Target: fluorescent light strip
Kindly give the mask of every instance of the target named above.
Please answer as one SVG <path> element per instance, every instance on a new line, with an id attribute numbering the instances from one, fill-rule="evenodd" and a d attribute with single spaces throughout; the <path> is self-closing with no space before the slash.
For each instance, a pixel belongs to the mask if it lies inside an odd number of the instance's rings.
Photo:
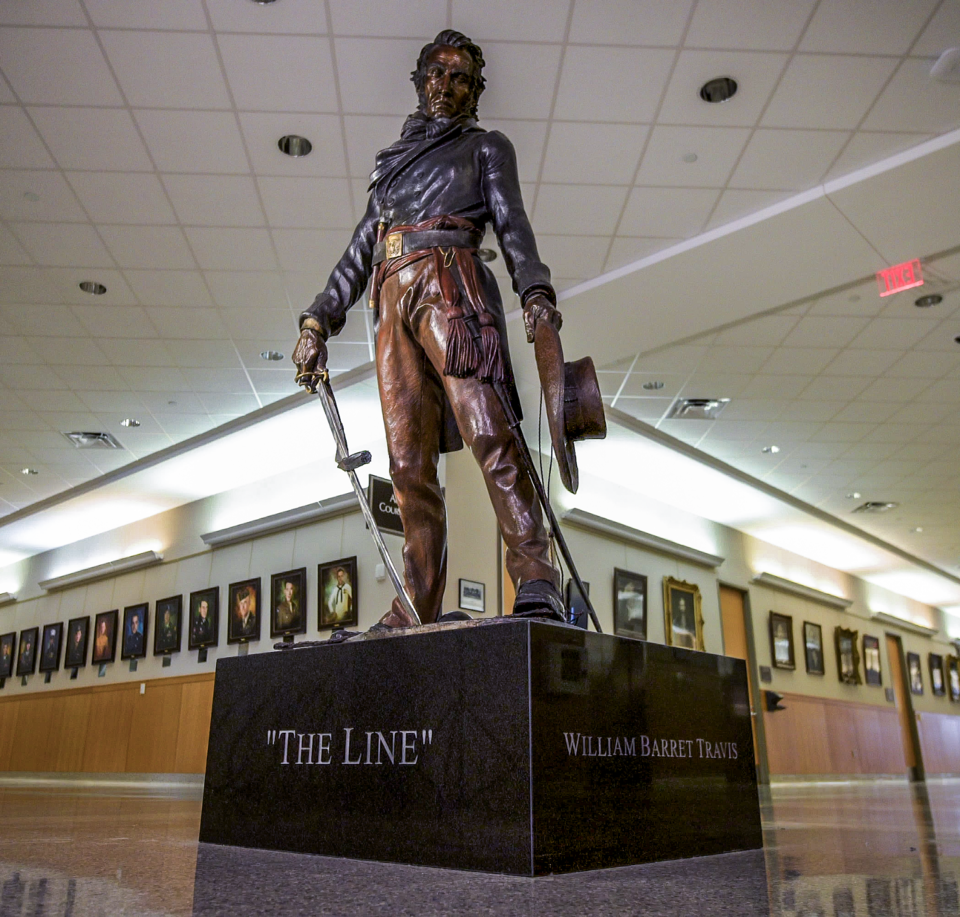
<path id="1" fill-rule="evenodd" d="M 563 521 L 592 531 L 604 533 L 642 546 L 660 553 L 686 560 L 705 567 L 717 568 L 724 562 L 725 558 L 665 539 L 595 515 L 578 508 L 574 508 L 563 514 Z"/>
<path id="2" fill-rule="evenodd" d="M 0 595 L 0 606 L 6 605 L 16 601 L 16 595 L 12 594 L 8 592 L 2 592 Z"/>
<path id="3" fill-rule="evenodd" d="M 875 620 L 885 624 L 892 625 L 927 637 L 931 637 L 938 633 L 939 629 L 929 627 L 888 614 L 884 612 L 870 612 L 871 620 Z"/>
<path id="4" fill-rule="evenodd" d="M 359 511 L 357 499 L 353 491 L 326 500 L 317 502 L 201 535 L 203 542 L 213 547 L 225 546 L 320 520 Z"/>
<path id="5" fill-rule="evenodd" d="M 754 577 L 752 582 L 815 601 L 840 609 L 845 610 L 853 604 L 851 600 L 829 593 L 765 572 L 761 572 Z"/>
<path id="6" fill-rule="evenodd" d="M 38 582 L 40 588 L 46 591 L 53 591 L 85 583 L 159 563 L 163 558 L 161 554 L 151 550 L 56 577 Z"/>

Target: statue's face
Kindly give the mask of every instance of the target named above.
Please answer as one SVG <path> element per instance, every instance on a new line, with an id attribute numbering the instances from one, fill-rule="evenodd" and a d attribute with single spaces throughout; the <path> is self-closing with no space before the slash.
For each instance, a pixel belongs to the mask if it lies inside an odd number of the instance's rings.
<path id="1" fill-rule="evenodd" d="M 424 85 L 425 113 L 433 118 L 454 118 L 464 113 L 469 109 L 473 95 L 473 61 L 466 52 L 449 46 L 440 46 L 433 51 L 427 59 Z"/>

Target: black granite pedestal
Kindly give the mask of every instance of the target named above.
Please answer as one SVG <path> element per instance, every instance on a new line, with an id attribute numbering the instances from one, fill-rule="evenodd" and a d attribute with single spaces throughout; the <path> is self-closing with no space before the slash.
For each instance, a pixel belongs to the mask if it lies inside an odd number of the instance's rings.
<path id="1" fill-rule="evenodd" d="M 745 667 L 742 661 L 528 620 L 497 620 L 450 624 L 343 644 L 218 659 L 200 837 L 204 842 L 531 876 L 759 848 L 762 844 Z"/>

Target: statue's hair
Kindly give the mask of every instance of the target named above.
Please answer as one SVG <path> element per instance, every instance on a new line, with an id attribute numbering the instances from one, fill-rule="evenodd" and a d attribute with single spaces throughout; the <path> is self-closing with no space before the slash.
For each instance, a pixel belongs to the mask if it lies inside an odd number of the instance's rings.
<path id="1" fill-rule="evenodd" d="M 420 110 L 424 109 L 426 105 L 424 90 L 427 60 L 433 51 L 442 46 L 453 47 L 466 52 L 473 62 L 473 94 L 468 113 L 471 118 L 477 119 L 477 109 L 479 97 L 484 90 L 486 81 L 482 75 L 482 70 L 485 64 L 480 47 L 457 30 L 445 30 L 438 33 L 433 42 L 424 46 L 420 53 L 416 68 L 412 73 L 411 77 L 417 91 Z"/>

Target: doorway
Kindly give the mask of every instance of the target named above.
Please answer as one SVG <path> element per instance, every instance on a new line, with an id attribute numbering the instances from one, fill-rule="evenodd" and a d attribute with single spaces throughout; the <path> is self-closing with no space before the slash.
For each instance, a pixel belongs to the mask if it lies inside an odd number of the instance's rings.
<path id="1" fill-rule="evenodd" d="M 913 708 L 901 640 L 899 636 L 887 633 L 886 637 L 887 655 L 890 668 L 890 679 L 900 723 L 901 735 L 905 766 L 909 771 L 911 780 L 920 781 L 924 779 L 924 774 L 915 714 Z"/>

